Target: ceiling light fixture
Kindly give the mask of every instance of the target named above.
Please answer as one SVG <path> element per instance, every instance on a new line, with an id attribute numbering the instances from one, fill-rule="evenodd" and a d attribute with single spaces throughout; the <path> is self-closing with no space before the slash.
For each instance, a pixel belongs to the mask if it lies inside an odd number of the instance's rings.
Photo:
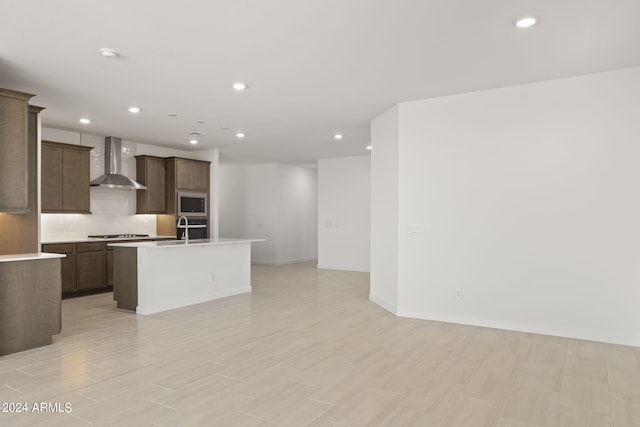
<path id="1" fill-rule="evenodd" d="M 87 118 L 83 118 L 79 119 L 79 122 L 83 124 L 90 124 L 91 122 L 91 120 Z"/>
<path id="2" fill-rule="evenodd" d="M 176 113 L 168 113 L 167 115 L 170 117 L 176 117 L 179 115 Z"/>
<path id="3" fill-rule="evenodd" d="M 198 140 L 194 139 L 192 139 L 189 141 L 191 145 L 192 143 L 193 145 L 198 144 Z"/>
<path id="4" fill-rule="evenodd" d="M 130 107 L 129 106 L 128 111 L 135 114 L 140 112 L 141 111 L 139 107 Z"/>
<path id="5" fill-rule="evenodd" d="M 245 136 L 245 134 L 241 132 L 237 132 L 239 133 L 236 133 L 236 137 L 239 138 L 244 138 Z"/>
<path id="6" fill-rule="evenodd" d="M 515 26 L 522 29 L 529 28 L 536 24 L 538 20 L 534 17 L 524 17 L 517 19 L 514 23 Z"/>
<path id="7" fill-rule="evenodd" d="M 236 91 L 242 91 L 246 89 L 247 87 L 247 85 L 245 83 L 241 82 L 234 82 L 232 86 Z"/>
<path id="8" fill-rule="evenodd" d="M 372 150 L 372 145 L 370 144 L 365 147 L 367 150 Z"/>
<path id="9" fill-rule="evenodd" d="M 103 57 L 108 58 L 115 58 L 118 56 L 117 52 L 112 49 L 108 48 L 101 48 L 100 51 Z"/>
<path id="10" fill-rule="evenodd" d="M 343 139 L 343 135 L 338 133 L 337 132 L 334 136 L 334 137 L 336 140 L 340 140 Z"/>

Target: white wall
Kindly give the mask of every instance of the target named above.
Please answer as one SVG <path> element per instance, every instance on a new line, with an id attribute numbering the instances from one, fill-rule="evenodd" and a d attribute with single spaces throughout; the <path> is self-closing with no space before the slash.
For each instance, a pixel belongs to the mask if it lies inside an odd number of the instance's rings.
<path id="1" fill-rule="evenodd" d="M 393 313 L 397 312 L 399 287 L 398 278 L 398 260 L 399 256 L 398 235 L 398 196 L 399 174 L 399 110 L 396 106 L 374 120 L 371 125 L 371 140 L 373 148 L 371 155 L 371 267 L 370 288 L 370 300 L 380 305 Z"/>
<path id="2" fill-rule="evenodd" d="M 398 315 L 448 321 L 640 346 L 640 222 L 640 199 L 637 195 L 640 179 L 638 135 L 640 131 L 640 68 L 617 71 L 401 104 L 399 134 L 399 218 Z M 373 163 L 373 177 L 385 175 L 380 164 Z M 373 230 L 374 237 L 384 225 L 376 223 Z M 378 245 L 374 245 L 373 253 L 385 251 Z M 457 288 L 462 292 L 462 299 L 455 298 Z M 410 233 L 422 226 L 425 233 Z"/>
<path id="3" fill-rule="evenodd" d="M 156 235 L 156 215 L 136 215 L 136 192 L 131 190 L 119 190 L 91 187 L 90 214 L 41 214 L 41 242 L 79 239 L 94 234 L 134 233 Z M 198 152 L 192 152 L 148 145 L 123 140 L 122 173 L 132 179 L 136 179 L 136 165 L 135 156 L 144 154 L 164 157 L 175 156 L 212 161 L 212 171 L 217 160 L 217 150 L 206 150 Z M 76 132 L 42 127 L 42 140 L 95 147 L 90 151 L 90 179 L 94 179 L 104 174 L 104 137 Z M 214 205 L 211 205 L 212 217 L 217 217 Z"/>
<path id="4" fill-rule="evenodd" d="M 317 259 L 317 172 L 312 169 L 272 163 L 256 165 L 239 165 L 221 164 L 220 169 L 220 237 L 266 238 L 265 242 L 252 243 L 252 262 L 275 265 Z"/>
<path id="5" fill-rule="evenodd" d="M 308 168 L 282 164 L 278 164 L 276 177 L 278 192 L 276 220 L 277 220 L 277 260 L 279 264 L 316 260 L 318 248 L 318 237 L 317 170 Z"/>
<path id="6" fill-rule="evenodd" d="M 318 268 L 370 272 L 370 216 L 371 212 L 370 155 L 329 159 L 318 160 Z"/>

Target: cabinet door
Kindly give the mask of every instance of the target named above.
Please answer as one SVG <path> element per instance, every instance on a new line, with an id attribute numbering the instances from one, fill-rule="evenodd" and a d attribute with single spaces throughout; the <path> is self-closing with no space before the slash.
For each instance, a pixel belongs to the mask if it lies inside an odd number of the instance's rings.
<path id="1" fill-rule="evenodd" d="M 62 293 L 72 292 L 76 291 L 76 253 L 68 253 L 64 259 L 63 257 L 61 261 L 62 277 Z"/>
<path id="2" fill-rule="evenodd" d="M 192 183 L 193 179 L 192 176 L 192 172 L 190 168 L 190 162 L 186 160 L 178 159 L 176 162 L 176 185 L 177 189 L 192 189 Z"/>
<path id="3" fill-rule="evenodd" d="M 191 169 L 193 178 L 192 179 L 192 188 L 195 190 L 206 191 L 209 185 L 209 164 L 201 162 L 193 162 Z"/>
<path id="4" fill-rule="evenodd" d="M 63 258 L 61 258 L 62 288 L 62 293 L 72 292 L 76 291 L 76 262 L 75 243 L 67 243 L 65 244 L 48 244 L 42 245 L 42 251 L 48 253 L 57 253 L 67 255 Z"/>
<path id="5" fill-rule="evenodd" d="M 149 212 L 162 213 L 166 212 L 165 202 L 166 190 L 166 184 L 165 180 L 166 174 L 165 162 L 164 159 L 148 158 L 147 161 L 147 181 L 151 184 L 148 188 L 146 196 L 147 198 L 147 209 Z"/>
<path id="6" fill-rule="evenodd" d="M 106 254 L 106 266 L 107 270 L 106 272 L 107 282 L 107 286 L 113 286 L 113 248 L 108 248 Z"/>
<path id="7" fill-rule="evenodd" d="M 0 211 L 24 211 L 28 209 L 28 144 L 28 106 L 27 102 L 33 95 L 0 88 Z"/>
<path id="8" fill-rule="evenodd" d="M 42 143 L 41 150 L 41 208 L 43 212 L 50 211 L 61 211 L 62 206 L 60 174 L 61 156 L 61 148 Z"/>
<path id="9" fill-rule="evenodd" d="M 206 191 L 208 187 L 208 177 L 209 165 L 207 162 L 193 161 L 182 159 L 177 159 L 176 164 L 176 185 L 177 189 L 189 190 Z"/>
<path id="10" fill-rule="evenodd" d="M 67 149 L 62 149 L 62 203 L 64 211 L 85 212 L 90 213 L 90 195 L 89 191 L 90 179 L 90 173 L 89 152 L 85 150 L 79 150 L 71 148 Z"/>
<path id="11" fill-rule="evenodd" d="M 97 252 L 78 252 L 76 256 L 77 258 L 77 281 L 77 290 L 83 290 L 101 288 L 106 287 L 106 251 L 101 251 Z"/>

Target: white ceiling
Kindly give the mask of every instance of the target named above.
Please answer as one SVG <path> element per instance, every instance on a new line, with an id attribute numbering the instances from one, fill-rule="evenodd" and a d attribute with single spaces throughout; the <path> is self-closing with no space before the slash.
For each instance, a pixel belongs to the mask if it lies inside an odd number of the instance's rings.
<path id="1" fill-rule="evenodd" d="M 366 154 L 370 120 L 399 102 L 616 69 L 640 65 L 640 0 L 184 0 L 180 1 L 154 0 L 0 0 L 0 87 L 38 94 L 31 102 L 47 108 L 42 115 L 44 125 L 189 150 L 188 133 L 194 131 L 205 133 L 196 149 L 219 148 L 226 160 L 304 163 L 320 158 Z M 511 24 L 516 17 L 529 14 L 540 16 L 540 24 L 529 30 L 518 30 Z M 105 60 L 98 51 L 103 47 L 114 48 L 122 57 Z M 233 81 L 245 81 L 251 87 L 244 93 L 237 93 L 230 87 Z M 143 110 L 135 117 L 126 110 L 132 104 Z M 78 118 L 85 116 L 94 120 L 89 126 L 79 125 Z M 244 131 L 247 137 L 238 143 L 234 132 Z M 332 138 L 337 131 L 345 135 L 340 143 Z"/>

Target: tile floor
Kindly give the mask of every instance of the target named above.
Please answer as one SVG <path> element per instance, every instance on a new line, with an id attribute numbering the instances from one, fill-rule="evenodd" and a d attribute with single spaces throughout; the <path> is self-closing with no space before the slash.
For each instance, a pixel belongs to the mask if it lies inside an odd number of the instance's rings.
<path id="1" fill-rule="evenodd" d="M 77 426 L 94 425 L 137 426 L 373 426 L 469 427 L 480 426 L 519 427 L 567 426 L 584 427 L 640 427 L 640 349 L 614 345 L 467 326 L 397 318 L 368 301 L 368 274 L 314 269 L 312 262 L 283 266 L 254 266 L 252 293 L 146 317 L 115 309 L 110 293 L 63 301 L 63 334 L 55 338 L 53 345 L 0 358 L 0 403 L 28 403 L 29 413 L 0 413 L 0 426 Z M 33 403 L 47 402 L 53 412 L 33 412 Z M 71 406 L 69 414 L 64 412 L 65 402 Z"/>

